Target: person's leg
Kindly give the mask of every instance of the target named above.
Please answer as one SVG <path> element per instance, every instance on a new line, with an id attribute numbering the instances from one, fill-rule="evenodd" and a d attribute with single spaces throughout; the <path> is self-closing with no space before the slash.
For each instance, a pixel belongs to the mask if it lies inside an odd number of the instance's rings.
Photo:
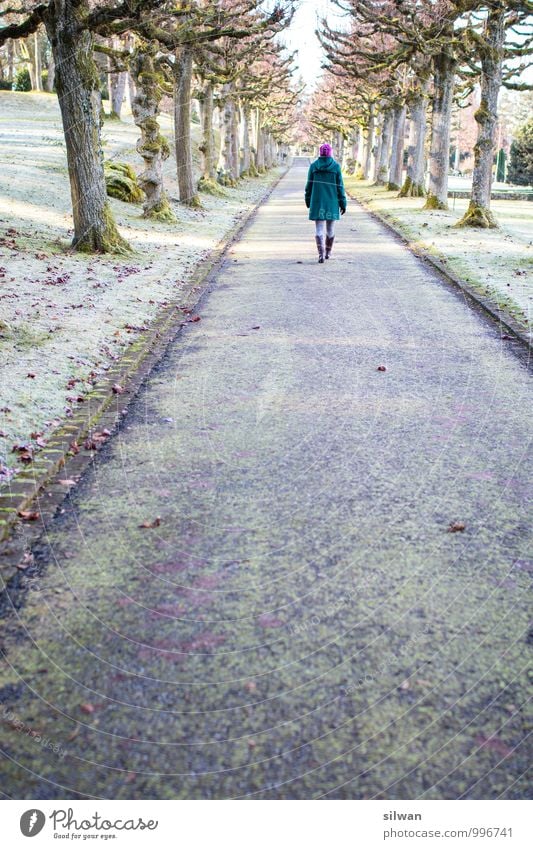
<path id="1" fill-rule="evenodd" d="M 329 259 L 331 255 L 334 240 L 335 226 L 335 220 L 328 220 L 326 224 L 327 224 L 327 233 L 325 241 L 325 258 Z"/>
<path id="2" fill-rule="evenodd" d="M 316 232 L 315 239 L 318 251 L 319 263 L 324 263 L 324 239 L 326 228 L 326 222 L 323 220 L 315 220 L 315 226 Z"/>

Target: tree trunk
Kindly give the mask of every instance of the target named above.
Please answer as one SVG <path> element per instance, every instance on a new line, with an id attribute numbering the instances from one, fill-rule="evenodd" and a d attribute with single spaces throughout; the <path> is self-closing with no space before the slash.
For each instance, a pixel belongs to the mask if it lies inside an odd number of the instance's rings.
<path id="1" fill-rule="evenodd" d="M 252 145 L 251 140 L 251 108 L 249 104 L 245 103 L 243 107 L 243 151 L 242 176 L 249 176 L 253 174 L 252 162 L 251 155 L 251 149 Z"/>
<path id="2" fill-rule="evenodd" d="M 376 118 L 376 139 L 372 178 L 375 185 L 377 182 L 377 176 L 379 168 L 379 163 L 381 154 L 383 123 L 383 117 L 378 114 Z"/>
<path id="3" fill-rule="evenodd" d="M 349 161 L 349 172 L 355 175 L 357 174 L 359 178 L 363 175 L 360 171 L 360 164 L 358 160 L 361 143 L 361 129 L 358 124 L 352 132 L 350 139 L 351 149 L 351 158 Z"/>
<path id="4" fill-rule="evenodd" d="M 256 129 L 257 139 L 256 166 L 259 173 L 263 173 L 265 170 L 265 143 L 264 132 L 262 126 L 262 115 L 261 110 L 257 109 L 257 131 Z"/>
<path id="5" fill-rule="evenodd" d="M 137 144 L 137 149 L 144 161 L 144 171 L 138 176 L 139 183 L 146 196 L 143 208 L 143 217 L 171 223 L 176 221 L 163 188 L 162 163 L 169 156 L 170 150 L 167 140 L 161 135 L 158 121 L 159 109 L 162 92 L 154 62 L 153 54 L 147 47 L 146 52 L 139 50 L 131 58 L 131 71 L 137 83 L 135 95 L 132 102 L 132 113 L 136 126 L 140 128 L 141 136 Z"/>
<path id="6" fill-rule="evenodd" d="M 47 64 L 47 72 L 46 83 L 45 87 L 47 92 L 51 93 L 54 89 L 55 71 L 55 64 L 52 52 L 50 50 L 50 53 Z"/>
<path id="7" fill-rule="evenodd" d="M 338 132 L 337 137 L 337 160 L 342 168 L 344 160 L 344 144 L 345 140 L 343 134 L 340 132 Z"/>
<path id="8" fill-rule="evenodd" d="M 240 128 L 239 126 L 240 110 L 238 102 L 235 98 L 233 102 L 233 106 L 231 118 L 231 123 L 232 143 L 231 147 L 232 157 L 232 173 L 236 181 L 240 179 L 241 166 L 240 157 Z"/>
<path id="9" fill-rule="evenodd" d="M 484 43 L 481 49 L 481 101 L 475 116 L 478 127 L 477 141 L 474 147 L 474 164 L 471 199 L 467 211 L 457 226 L 472 226 L 486 228 L 495 228 L 497 224 L 490 207 L 494 153 L 498 120 L 497 109 L 498 97 L 502 79 L 502 69 L 504 45 L 506 32 L 505 19 L 506 9 L 500 6 L 490 11 L 485 22 L 484 31 Z"/>
<path id="10" fill-rule="evenodd" d="M 222 129 L 221 150 L 222 172 L 221 182 L 225 185 L 234 187 L 237 182 L 237 176 L 235 168 L 236 162 L 236 158 L 234 150 L 235 142 L 234 123 L 234 113 L 235 107 L 230 84 L 225 84 L 223 91 L 224 100 L 222 110 Z"/>
<path id="11" fill-rule="evenodd" d="M 370 108 L 368 122 L 365 145 L 365 153 L 363 167 L 363 179 L 368 180 L 370 177 L 371 171 L 372 155 L 374 143 L 375 123 L 374 104 L 370 104 Z"/>
<path id="12" fill-rule="evenodd" d="M 122 107 L 123 105 L 126 88 L 127 76 L 127 72 L 121 72 L 112 75 L 112 80 L 110 92 L 111 110 L 111 115 L 120 120 Z"/>
<path id="13" fill-rule="evenodd" d="M 210 180 L 214 181 L 216 176 L 215 159 L 215 144 L 213 124 L 214 100 L 213 84 L 209 82 L 205 88 L 203 97 L 201 101 L 202 135 L 202 144 L 200 148 L 202 155 L 202 177 L 206 180 Z"/>
<path id="14" fill-rule="evenodd" d="M 33 57 L 35 80 L 35 91 L 43 91 L 42 78 L 42 65 L 40 47 L 39 33 L 37 30 L 33 35 Z"/>
<path id="15" fill-rule="evenodd" d="M 450 135 L 451 118 L 456 60 L 445 47 L 433 60 L 434 66 L 434 87 L 429 171 L 430 169 L 428 194 L 424 209 L 447 209 Z"/>
<path id="16" fill-rule="evenodd" d="M 121 113 L 125 92 L 127 80 L 127 71 L 117 72 L 110 71 L 108 74 L 108 85 L 110 100 L 110 116 L 111 118 L 120 120 Z M 118 39 L 113 39 L 111 46 L 115 49 L 120 48 L 120 43 Z M 110 56 L 109 61 L 110 69 L 112 69 L 113 64 Z"/>
<path id="17" fill-rule="evenodd" d="M 14 79 L 14 57 L 15 59 L 14 42 L 12 38 L 7 41 L 7 80 L 12 83 Z"/>
<path id="18" fill-rule="evenodd" d="M 273 163 L 272 158 L 272 139 L 270 133 L 265 133 L 264 149 L 265 151 L 265 166 L 267 170 L 271 168 Z"/>
<path id="19" fill-rule="evenodd" d="M 175 56 L 174 71 L 174 103 L 176 159 L 179 194 L 180 201 L 188 206 L 199 208 L 201 204 L 194 181 L 191 138 L 191 91 L 193 58 L 190 44 L 185 44 L 177 48 Z"/>
<path id="20" fill-rule="evenodd" d="M 399 190 L 402 182 L 404 145 L 405 143 L 405 130 L 406 108 L 405 104 L 401 105 L 397 104 L 393 110 L 391 153 L 387 190 L 392 191 Z"/>
<path id="21" fill-rule="evenodd" d="M 101 101 L 98 76 L 93 56 L 93 37 L 84 26 L 84 21 L 89 12 L 89 0 L 80 0 L 75 7 L 65 0 L 57 0 L 46 12 L 45 24 L 53 52 L 56 69 L 55 80 L 64 130 L 72 200 L 74 227 L 73 248 L 89 252 L 123 252 L 130 248 L 118 232 L 107 199 L 100 134 Z"/>
<path id="22" fill-rule="evenodd" d="M 392 109 L 386 109 L 383 115 L 383 119 L 379 151 L 378 157 L 376 159 L 376 185 L 385 185 L 387 181 L 389 159 L 392 133 L 393 119 L 393 113 Z"/>
<path id="23" fill-rule="evenodd" d="M 426 98 L 423 92 L 417 92 L 410 100 L 410 134 L 408 152 L 407 172 L 405 181 L 400 192 L 400 196 L 424 197 L 425 193 L 424 183 L 425 163 L 426 110 Z"/>
<path id="24" fill-rule="evenodd" d="M 136 93 L 136 85 L 132 75 L 128 71 L 127 76 L 127 83 L 128 93 L 130 104 L 132 104 Z"/>

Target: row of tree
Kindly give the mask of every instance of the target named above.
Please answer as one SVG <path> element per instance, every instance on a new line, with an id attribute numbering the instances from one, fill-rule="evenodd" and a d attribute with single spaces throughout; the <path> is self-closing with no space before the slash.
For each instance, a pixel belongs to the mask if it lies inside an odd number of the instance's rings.
<path id="1" fill-rule="evenodd" d="M 481 99 L 474 116 L 477 124 L 471 200 L 460 226 L 494 227 L 496 222 L 489 208 L 496 137 L 498 96 L 502 86 L 521 90 L 528 87 L 519 75 L 527 67 L 533 40 L 529 16 L 533 11 L 531 0 L 333 0 L 349 18 L 349 28 L 336 29 L 324 19 L 317 34 L 325 50 L 327 71 L 323 85 L 310 101 L 307 118 L 311 126 L 331 135 L 341 156 L 345 143 L 350 143 L 352 162 L 360 161 L 362 176 L 406 196 L 425 196 L 426 209 L 447 209 L 452 109 L 454 101 L 466 99 L 478 85 Z M 409 120 L 406 178 L 402 183 L 406 126 Z M 425 189 L 426 168 L 429 172 L 429 186 Z"/>
<path id="2" fill-rule="evenodd" d="M 223 116 L 222 182 L 233 186 L 242 175 L 259 173 L 271 165 L 290 140 L 297 94 L 291 87 L 290 70 L 291 56 L 285 56 L 276 36 L 289 24 L 293 12 L 289 1 L 282 0 L 266 12 L 258 0 L 116 0 L 6 0 L 0 3 L 0 45 L 13 45 L 45 31 L 50 53 L 50 64 L 62 116 L 71 191 L 74 226 L 73 246 L 84 251 L 121 251 L 129 249 L 116 227 L 107 198 L 100 134 L 102 120 L 101 77 L 102 60 L 108 63 L 111 112 L 119 116 L 127 78 L 132 81 L 132 114 L 141 134 L 137 148 L 145 163 L 139 181 L 145 195 L 144 216 L 166 221 L 175 220 L 164 189 L 162 163 L 170 155 L 170 146 L 160 130 L 158 118 L 163 96 L 173 98 L 176 161 L 180 201 L 191 206 L 200 206 L 198 190 L 216 191 L 217 162 L 213 118 L 216 105 Z M 202 174 L 199 184 L 194 179 L 191 138 L 191 102 L 194 96 L 200 101 L 202 126 Z"/>

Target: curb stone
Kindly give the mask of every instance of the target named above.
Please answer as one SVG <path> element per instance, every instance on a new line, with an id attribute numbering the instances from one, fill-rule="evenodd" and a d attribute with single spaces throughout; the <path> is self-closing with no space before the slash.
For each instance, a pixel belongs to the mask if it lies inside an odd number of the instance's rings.
<path id="1" fill-rule="evenodd" d="M 431 266 L 454 287 L 459 289 L 484 310 L 501 328 L 510 333 L 531 353 L 533 353 L 533 336 L 509 314 L 503 309 L 498 308 L 490 299 L 483 296 L 473 287 L 455 274 L 440 260 L 434 256 L 427 250 L 412 241 L 407 237 L 383 214 L 373 209 L 369 203 L 348 192 L 348 196 L 396 236 L 414 255 Z"/>
<path id="2" fill-rule="evenodd" d="M 45 526 L 94 460 L 95 455 L 127 413 L 127 408 L 154 367 L 163 357 L 167 348 L 187 322 L 187 317 L 204 295 L 224 260 L 228 251 L 288 171 L 287 165 L 267 188 L 262 196 L 233 226 L 206 257 L 198 263 L 178 296 L 158 312 L 147 331 L 141 332 L 87 395 L 74 415 L 52 432 L 45 448 L 37 452 L 33 461 L 0 490 L 0 587 L 26 566 L 21 562 L 29 548 L 41 534 Z M 18 513 L 30 510 L 39 514 L 38 520 L 22 521 Z M 97 432 L 109 431 L 105 438 L 95 444 L 89 441 L 97 426 Z"/>

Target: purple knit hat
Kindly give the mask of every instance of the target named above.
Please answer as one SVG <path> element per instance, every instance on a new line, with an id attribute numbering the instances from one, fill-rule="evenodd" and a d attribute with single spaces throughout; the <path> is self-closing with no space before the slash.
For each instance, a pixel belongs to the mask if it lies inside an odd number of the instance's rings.
<path id="1" fill-rule="evenodd" d="M 328 143 L 324 143 L 319 147 L 319 152 L 320 156 L 324 156 L 328 157 L 331 156 L 332 150 L 332 146 Z"/>

